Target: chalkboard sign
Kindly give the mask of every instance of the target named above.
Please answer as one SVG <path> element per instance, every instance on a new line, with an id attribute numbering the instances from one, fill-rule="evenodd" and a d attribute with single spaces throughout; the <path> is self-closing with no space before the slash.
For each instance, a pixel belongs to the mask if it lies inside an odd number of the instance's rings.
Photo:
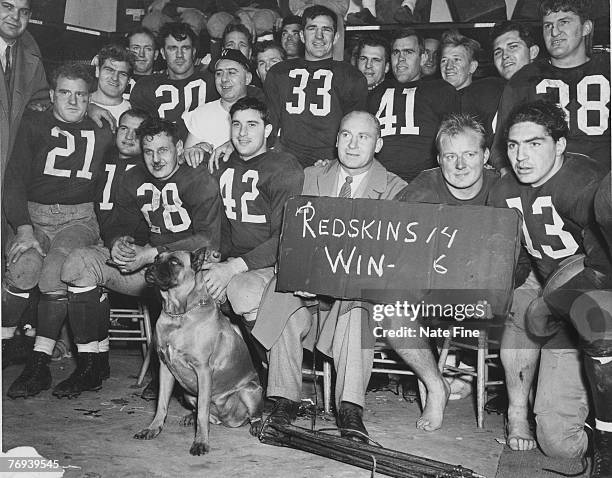
<path id="1" fill-rule="evenodd" d="M 299 196 L 290 199 L 286 204 L 279 253 L 277 291 L 302 291 L 348 299 L 364 299 L 384 303 L 406 300 L 445 304 L 486 302 L 495 315 L 504 315 L 509 311 L 513 288 L 514 269 L 518 255 L 520 223 L 518 213 L 512 209 L 501 209 L 478 206 L 456 206 L 363 199 L 345 199 L 322 197 Z"/>

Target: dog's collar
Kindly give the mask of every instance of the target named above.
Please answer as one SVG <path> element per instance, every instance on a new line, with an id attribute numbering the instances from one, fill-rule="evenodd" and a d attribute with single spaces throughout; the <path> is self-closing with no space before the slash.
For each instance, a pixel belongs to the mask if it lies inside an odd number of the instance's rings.
<path id="1" fill-rule="evenodd" d="M 200 307 L 207 305 L 209 302 L 207 299 L 201 298 L 196 304 L 189 309 L 182 313 L 173 313 L 166 310 L 164 310 L 164 313 L 173 318 L 180 318 L 188 314 L 194 310 Z"/>

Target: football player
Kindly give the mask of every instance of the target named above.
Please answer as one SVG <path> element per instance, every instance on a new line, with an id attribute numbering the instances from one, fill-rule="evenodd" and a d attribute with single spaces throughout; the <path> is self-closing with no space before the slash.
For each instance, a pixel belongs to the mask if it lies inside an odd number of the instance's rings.
<path id="1" fill-rule="evenodd" d="M 372 35 L 361 39 L 357 47 L 357 67 L 366 77 L 369 94 L 370 97 L 378 86 L 383 83 L 390 67 L 389 45 L 387 41 L 382 37 Z"/>
<path id="2" fill-rule="evenodd" d="M 130 108 L 130 102 L 123 97 L 123 93 L 126 89 L 133 70 L 135 58 L 132 53 L 118 45 L 107 45 L 100 50 L 97 55 L 98 64 L 96 68 L 97 88 L 91 96 L 91 102 L 108 110 L 117 121 L 122 113 Z"/>
<path id="3" fill-rule="evenodd" d="M 426 59 L 422 66 L 422 72 L 423 78 L 439 78 L 440 64 L 440 41 L 435 38 L 424 38 L 424 48 L 426 56 Z"/>
<path id="4" fill-rule="evenodd" d="M 458 92 L 460 99 L 462 113 L 473 115 L 486 127 L 488 144 L 491 143 L 494 127 L 493 122 L 496 115 L 498 105 L 505 83 L 503 79 L 497 77 L 485 78 L 473 81 L 473 76 L 478 66 L 477 55 L 481 48 L 479 43 L 475 40 L 462 35 L 457 30 L 451 30 L 444 33 L 441 40 L 442 46 L 441 71 L 443 79 L 453 85 Z"/>
<path id="5" fill-rule="evenodd" d="M 585 272 L 563 286 L 562 297 L 567 299 L 574 295 L 574 290 L 609 287 L 610 264 L 597 237 L 593 232 L 594 214 L 594 196 L 607 169 L 599 162 L 586 156 L 567 151 L 568 124 L 566 114 L 559 105 L 540 100 L 519 107 L 508 117 L 505 133 L 508 154 L 514 173 L 505 175 L 491 196 L 491 205 L 518 209 L 523 218 L 523 248 L 535 266 L 541 284 L 546 284 L 562 265 L 578 260 L 577 254 L 585 254 Z M 529 295 L 525 289 L 522 297 L 515 296 L 514 312 L 507 320 L 501 344 L 501 359 L 504 366 L 509 399 L 507 441 L 512 450 L 534 449 L 537 443 L 528 423 L 528 398 L 539 358 L 538 386 L 534 406 L 537 442 L 544 453 L 550 456 L 576 458 L 586 453 L 588 441 L 584 426 L 588 411 L 588 396 L 583 384 L 582 369 L 575 332 L 564 326 L 540 352 L 541 342 L 526 332 L 526 315 L 534 316 L 536 325 L 546 320 L 536 284 Z"/>
<path id="6" fill-rule="evenodd" d="M 209 292 L 219 301 L 226 295 L 234 311 L 243 316 L 246 322 L 252 327 L 262 295 L 267 284 L 273 276 L 280 233 L 284 204 L 290 197 L 301 193 L 304 175 L 302 168 L 292 155 L 283 151 L 267 150 L 266 141 L 272 130 L 266 106 L 259 100 L 252 98 L 241 98 L 231 108 L 231 139 L 235 149 L 228 160 L 213 175 L 218 178 L 229 229 L 223 238 L 222 258 L 229 258 L 220 263 L 201 266 L 208 271 L 204 276 Z"/>
<path id="7" fill-rule="evenodd" d="M 183 151 L 182 141 L 178 139 L 176 126 L 167 120 L 149 118 L 142 122 L 136 133 L 140 138 L 144 162 L 127 171 L 116 193 L 112 220 L 105 225 L 105 247 L 96 246 L 73 251 L 61 270 L 61 278 L 69 287 L 69 307 L 70 321 L 79 349 L 79 366 L 69 378 L 56 386 L 52 393 L 58 397 L 76 397 L 84 390 L 99 390 L 104 372 L 101 367 L 98 325 L 109 321 L 109 309 L 102 297 L 102 287 L 124 294 L 138 296 L 145 290 L 144 267 L 154 261 L 158 253 L 165 251 L 187 250 L 192 251 L 204 246 L 219 247 L 222 212 L 218 185 L 204 167 L 193 169 L 186 165 L 179 165 L 178 157 Z"/>
<path id="8" fill-rule="evenodd" d="M 421 68 L 426 58 L 424 52 L 422 39 L 414 29 L 405 29 L 394 33 L 392 37 L 391 56 L 391 67 L 395 81 L 371 95 L 368 101 L 368 110 L 377 117 L 381 125 L 381 133 L 384 140 L 382 149 L 376 157 L 388 170 L 410 182 L 422 171 L 436 166 L 435 138 L 440 122 L 446 114 L 459 111 L 459 103 L 457 93 L 451 85 L 442 80 L 421 81 Z"/>
<path id="9" fill-rule="evenodd" d="M 294 15 L 289 15 L 283 19 L 282 24 L 280 42 L 287 55 L 287 59 L 291 59 L 303 57 L 303 53 L 304 45 L 300 35 L 303 29 L 302 24 L 302 17 Z"/>
<path id="10" fill-rule="evenodd" d="M 286 58 L 286 54 L 282 47 L 277 43 L 273 41 L 264 41 L 262 42 L 257 42 L 254 49 L 255 57 L 255 62 L 257 73 L 263 85 L 263 83 L 267 75 L 268 70 L 275 64 L 285 60 Z"/>
<path id="11" fill-rule="evenodd" d="M 302 19 L 304 28 L 300 35 L 305 45 L 305 57 L 288 60 L 275 65 L 269 70 L 264 87 L 274 127 L 279 131 L 280 146 L 295 155 L 304 167 L 312 165 L 319 159 L 333 159 L 335 155 L 335 140 L 341 118 L 347 113 L 356 109 L 364 109 L 367 98 L 367 85 L 365 77 L 354 67 L 346 63 L 332 59 L 332 49 L 339 36 L 337 29 L 337 15 L 327 7 L 316 5 L 304 10 Z"/>
<path id="12" fill-rule="evenodd" d="M 536 59 L 539 53 L 539 46 L 536 44 L 531 31 L 528 27 L 520 23 L 512 21 L 505 21 L 495 25 L 491 30 L 490 35 L 493 53 L 493 61 L 500 76 L 507 81 L 519 70 Z"/>
<path id="13" fill-rule="evenodd" d="M 48 364 L 67 312 L 66 286 L 60 279 L 60 270 L 68 254 L 75 248 L 88 246 L 98 241 L 99 229 L 94 210 L 97 183 L 100 179 L 104 155 L 112 142 L 112 134 L 109 129 L 99 129 L 86 115 L 93 79 L 84 66 L 70 63 L 59 66 L 53 74 L 50 94 L 53 105 L 52 109 L 44 112 L 29 112 L 23 117 L 13 154 L 9 162 L 4 185 L 3 208 L 14 235 L 7 242 L 7 270 L 5 275 L 4 320 L 18 319 L 28 302 L 27 292 L 38 284 L 41 294 L 38 309 L 38 327 L 33 351 L 22 373 L 9 388 L 7 395 L 12 398 L 33 396 L 50 387 L 51 376 Z"/>
<path id="14" fill-rule="evenodd" d="M 166 23 L 160 32 L 160 40 L 163 44 L 161 51 L 162 57 L 167 61 L 167 72 L 162 74 L 154 74 L 140 79 L 131 92 L 130 101 L 133 107 L 145 110 L 151 115 L 174 122 L 178 120 L 184 112 L 191 111 L 201 104 L 219 98 L 218 94 L 214 86 L 213 78 L 208 71 L 195 71 L 194 61 L 196 54 L 195 46 L 198 39 L 188 25 L 183 23 Z"/>
<path id="15" fill-rule="evenodd" d="M 438 151 L 437 159 L 439 167 L 423 171 L 396 196 L 396 200 L 408 202 L 420 202 L 436 204 L 467 205 L 485 205 L 491 192 L 496 186 L 499 176 L 494 170 L 484 168 L 489 156 L 485 128 L 473 116 L 462 114 L 451 114 L 443 120 L 436 136 L 436 143 Z M 429 395 L 436 392 L 436 399 L 429 407 L 429 400 L 422 416 L 417 423 L 418 427 L 430 431 L 441 427 L 446 400 L 456 394 L 456 398 L 460 398 L 465 389 L 469 393 L 469 382 L 459 377 L 447 386 L 438 368 L 429 344 L 420 337 L 398 339 L 388 337 L 387 341 L 410 367 L 414 370 L 427 389 Z"/>
<path id="16" fill-rule="evenodd" d="M 593 23 L 590 18 L 589 3 L 581 0 L 545 0 L 539 5 L 542 17 L 544 42 L 550 57 L 536 61 L 516 73 L 507 84 L 500 101 L 494 146 L 492 150 L 492 162 L 497 169 L 508 168 L 503 131 L 508 114 L 516 105 L 542 97 L 553 98 L 566 112 L 569 129 L 567 151 L 581 153 L 600 161 L 609 169 L 611 153 L 610 144 L 610 59 L 608 54 L 600 55 L 591 54 L 587 47 L 593 28 Z"/>
<path id="17" fill-rule="evenodd" d="M 129 100 L 131 91 L 138 80 L 146 76 L 152 75 L 154 71 L 154 66 L 159 54 L 159 50 L 156 43 L 154 34 L 147 28 L 139 26 L 130 33 L 127 38 L 128 44 L 128 50 L 132 52 L 135 57 L 134 68 L 132 76 L 129 80 L 126 89 L 123 94 L 124 99 Z"/>

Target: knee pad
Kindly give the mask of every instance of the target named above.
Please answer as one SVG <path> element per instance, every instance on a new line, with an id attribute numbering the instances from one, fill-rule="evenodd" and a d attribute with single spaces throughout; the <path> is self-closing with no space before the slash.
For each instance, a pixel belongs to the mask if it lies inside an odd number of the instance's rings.
<path id="1" fill-rule="evenodd" d="M 79 287 L 94 286 L 96 285 L 96 279 L 92 277 L 92 265 L 91 256 L 87 248 L 81 248 L 71 251 L 70 253 L 66 258 L 62 266 L 60 274 L 61 281 L 67 284 Z"/>
<path id="2" fill-rule="evenodd" d="M 588 437 L 584 429 L 579 429 L 575 431 L 569 426 L 563 427 L 560 423 L 560 416 L 554 416 L 544 418 L 538 416 L 537 419 L 538 424 L 537 429 L 537 440 L 540 447 L 546 456 L 558 458 L 579 458 L 584 455 L 588 447 Z"/>
<path id="3" fill-rule="evenodd" d="M 573 303 L 570 310 L 570 319 L 580 336 L 584 353 L 592 357 L 608 357 L 612 356 L 612 292 L 604 290 L 595 290 L 581 294 Z"/>

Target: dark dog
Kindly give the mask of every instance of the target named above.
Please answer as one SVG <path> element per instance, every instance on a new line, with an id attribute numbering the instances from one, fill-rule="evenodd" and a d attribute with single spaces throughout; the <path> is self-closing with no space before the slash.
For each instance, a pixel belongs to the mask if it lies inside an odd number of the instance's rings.
<path id="1" fill-rule="evenodd" d="M 251 433 L 256 435 L 262 412 L 262 389 L 245 343 L 239 332 L 220 311 L 218 305 L 209 295 L 199 268 L 204 261 L 219 262 L 219 253 L 201 249 L 193 253 L 183 251 L 159 254 L 145 273 L 146 282 L 159 286 L 163 301 L 163 310 L 156 324 L 157 350 L 160 358 L 159 393 L 156 415 L 150 425 L 136 434 L 135 439 L 153 439 L 162 431 L 175 378 L 186 391 L 185 399 L 197 410 L 196 435 L 189 452 L 193 455 L 200 455 L 209 451 L 209 421 L 216 424 L 221 423 L 229 427 L 238 427 L 249 421 L 251 425 Z"/>

